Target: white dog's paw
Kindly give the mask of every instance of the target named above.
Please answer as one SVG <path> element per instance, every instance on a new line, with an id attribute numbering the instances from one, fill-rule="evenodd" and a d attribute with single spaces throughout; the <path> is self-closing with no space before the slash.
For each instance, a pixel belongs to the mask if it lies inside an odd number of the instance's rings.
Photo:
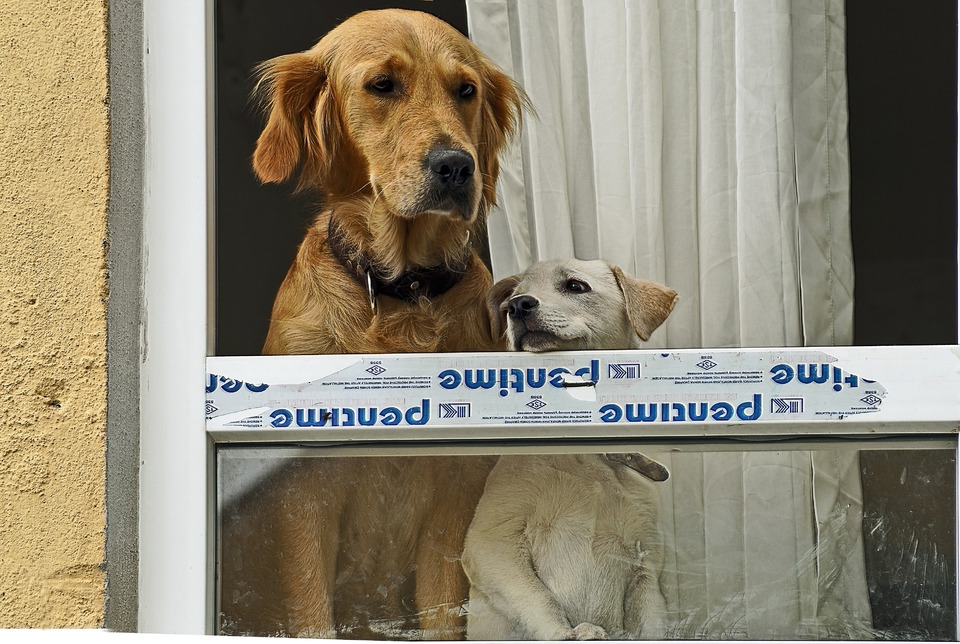
<path id="1" fill-rule="evenodd" d="M 573 639 L 582 641 L 587 640 L 603 640 L 607 639 L 607 633 L 602 627 L 589 623 L 585 622 L 577 625 L 573 630 Z"/>
<path id="2" fill-rule="evenodd" d="M 637 559 L 636 566 L 642 566 L 645 558 L 650 554 L 649 550 L 643 548 L 640 542 L 637 542 L 636 547 L 637 555 Z"/>

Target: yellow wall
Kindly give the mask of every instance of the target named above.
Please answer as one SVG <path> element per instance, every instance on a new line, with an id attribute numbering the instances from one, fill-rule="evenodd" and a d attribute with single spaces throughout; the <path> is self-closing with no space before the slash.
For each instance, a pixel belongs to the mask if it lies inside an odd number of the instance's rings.
<path id="1" fill-rule="evenodd" d="M 90 1 L 8 0 L 0 4 L 0 627 L 97 627 L 103 624 L 104 606 L 106 365 L 108 148 L 106 2 Z"/>

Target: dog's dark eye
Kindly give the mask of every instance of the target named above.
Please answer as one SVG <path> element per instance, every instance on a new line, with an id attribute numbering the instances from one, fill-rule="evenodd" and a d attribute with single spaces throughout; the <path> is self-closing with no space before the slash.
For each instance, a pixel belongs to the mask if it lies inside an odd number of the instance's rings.
<path id="1" fill-rule="evenodd" d="M 470 98 L 474 96 L 476 92 L 476 86 L 470 83 L 463 83 L 460 87 L 458 91 L 459 96 L 465 99 Z"/>
<path id="2" fill-rule="evenodd" d="M 379 77 L 375 79 L 368 85 L 369 89 L 377 93 L 384 94 L 394 93 L 395 85 L 393 80 L 387 77 Z"/>
<path id="3" fill-rule="evenodd" d="M 569 278 L 565 284 L 565 287 L 568 291 L 576 293 L 585 293 L 590 291 L 591 287 L 584 281 L 574 278 Z"/>

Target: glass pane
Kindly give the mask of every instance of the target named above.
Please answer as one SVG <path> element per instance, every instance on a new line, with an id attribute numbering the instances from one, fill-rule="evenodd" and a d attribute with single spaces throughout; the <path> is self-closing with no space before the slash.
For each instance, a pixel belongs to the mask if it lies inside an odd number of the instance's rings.
<path id="1" fill-rule="evenodd" d="M 383 639 L 558 639 L 562 637 L 812 639 L 955 639 L 956 616 L 956 441 L 927 438 L 899 441 L 650 443 L 517 446 L 218 447 L 218 631 L 222 634 L 297 635 Z"/>

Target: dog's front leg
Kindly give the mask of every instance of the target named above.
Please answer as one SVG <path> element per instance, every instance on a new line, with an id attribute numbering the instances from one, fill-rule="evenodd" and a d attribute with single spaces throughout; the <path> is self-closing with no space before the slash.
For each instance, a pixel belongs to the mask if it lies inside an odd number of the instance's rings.
<path id="1" fill-rule="evenodd" d="M 299 637 L 333 638 L 337 636 L 334 608 L 334 589 L 339 541 L 340 503 L 324 504 L 321 494 L 311 494 L 307 482 L 297 475 L 291 482 L 284 494 L 280 496 L 276 513 L 280 519 L 276 523 L 277 566 L 284 591 L 282 603 L 287 615 L 287 633 Z"/>
<path id="2" fill-rule="evenodd" d="M 503 456 L 490 475 L 468 531 L 463 556 L 463 566 L 471 584 L 471 604 L 468 619 L 468 639 L 489 639 L 493 634 L 506 639 L 567 640 L 593 637 L 599 634 L 586 623 L 576 632 L 561 604 L 537 574 L 528 536 L 528 517 L 532 516 L 539 486 L 529 481 L 537 480 L 530 459 L 518 456 Z"/>
<path id="3" fill-rule="evenodd" d="M 463 564 L 472 585 L 468 622 L 468 639 L 490 639 L 494 636 L 504 639 L 565 640 L 604 638 L 603 629 L 585 623 L 573 628 L 561 604 L 537 576 L 532 566 L 530 552 L 524 540 L 522 527 L 510 529 L 509 522 L 496 527 L 504 527 L 513 535 L 471 529 L 464 551 Z"/>
<path id="4" fill-rule="evenodd" d="M 434 640 L 456 640 L 465 638 L 466 623 L 463 607 L 470 588 L 458 560 L 458 553 L 462 540 L 462 530 L 459 536 L 448 530 L 441 531 L 429 530 L 422 538 L 417 555 L 416 590 L 416 601 L 419 613 L 419 622 L 423 638 Z"/>
<path id="5" fill-rule="evenodd" d="M 494 456 L 461 456 L 445 458 L 437 471 L 441 473 L 431 484 L 435 495 L 432 512 L 426 516 L 418 544 L 416 576 L 416 600 L 423 637 L 427 639 L 463 639 L 466 634 L 466 619 L 463 607 L 468 597 L 469 584 L 460 562 L 460 558 L 468 526 L 483 490 L 487 475 L 498 458 Z"/>
<path id="6" fill-rule="evenodd" d="M 624 600 L 624 628 L 632 639 L 663 639 L 666 634 L 666 622 L 667 612 L 666 603 L 660 587 L 659 578 L 662 565 L 662 556 L 658 547 L 643 551 L 641 544 L 637 544 L 640 563 L 628 588 Z"/>

